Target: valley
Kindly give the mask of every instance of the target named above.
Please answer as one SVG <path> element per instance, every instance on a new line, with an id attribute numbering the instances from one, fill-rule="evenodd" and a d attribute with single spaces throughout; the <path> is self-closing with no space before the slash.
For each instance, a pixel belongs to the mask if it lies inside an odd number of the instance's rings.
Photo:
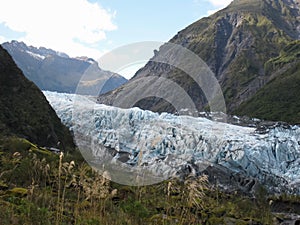
<path id="1" fill-rule="evenodd" d="M 186 225 L 275 225 L 300 224 L 300 9 L 300 0 L 232 0 L 228 6 L 208 16 L 203 17 L 179 31 L 168 42 L 153 50 L 153 57 L 128 80 L 116 73 L 100 68 L 101 62 L 86 56 L 71 57 L 65 53 L 44 47 L 35 47 L 24 43 L 22 39 L 7 41 L 0 45 L 0 224 L 20 224 L 133 225 L 137 224 Z M 133 55 L 111 54 L 111 63 L 134 58 L 134 52 L 139 53 L 142 42 L 137 42 L 127 51 Z M 94 37 L 101 35 L 108 44 L 113 45 L 98 29 Z M 0 30 L 2 25 L 8 30 L 9 23 L 0 23 Z M 80 46 L 82 41 L 75 38 L 76 46 Z M 92 42 L 85 47 L 98 46 Z"/>

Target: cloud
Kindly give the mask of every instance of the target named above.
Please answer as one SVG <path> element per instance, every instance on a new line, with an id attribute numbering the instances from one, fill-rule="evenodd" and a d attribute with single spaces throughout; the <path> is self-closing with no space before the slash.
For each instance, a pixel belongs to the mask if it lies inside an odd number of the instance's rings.
<path id="1" fill-rule="evenodd" d="M 224 8 L 230 4 L 233 0 L 193 0 L 194 4 L 199 5 L 197 6 L 202 6 L 208 3 L 210 9 L 208 10 L 204 16 L 208 16 L 213 14 L 223 8 Z"/>
<path id="2" fill-rule="evenodd" d="M 207 11 L 205 16 L 208 16 L 213 14 L 223 8 L 229 5 L 233 0 L 193 0 L 193 2 L 199 6 L 203 6 L 204 4 L 209 3 L 210 7 L 211 8 Z"/>
<path id="3" fill-rule="evenodd" d="M 93 48 L 92 46 L 106 39 L 106 33 L 117 29 L 117 27 L 113 22 L 116 13 L 103 9 L 98 3 L 91 3 L 86 0 L 28 0 L 24 1 L 14 0 L 8 0 L 0 7 L 0 23 L 3 23 L 13 31 L 24 32 L 27 34 L 20 39 L 26 43 L 37 46 L 51 47 L 56 50 L 63 51 L 73 56 L 85 55 L 95 57 L 99 57 L 101 53 Z"/>
<path id="4" fill-rule="evenodd" d="M 6 43 L 6 38 L 2 36 L 0 36 L 0 44 L 4 43 L 5 41 Z"/>
<path id="5" fill-rule="evenodd" d="M 218 7 L 220 8 L 225 7 L 231 3 L 233 1 L 231 0 L 208 0 L 213 6 Z"/>
<path id="6" fill-rule="evenodd" d="M 204 2 L 208 2 L 215 7 L 217 7 L 219 9 L 225 7 L 230 4 L 233 0 L 193 0 L 195 4 L 202 5 L 206 3 Z"/>
<path id="7" fill-rule="evenodd" d="M 207 16 L 209 16 L 217 12 L 218 11 L 220 10 L 218 9 L 214 9 L 212 10 L 208 10 L 207 12 Z"/>

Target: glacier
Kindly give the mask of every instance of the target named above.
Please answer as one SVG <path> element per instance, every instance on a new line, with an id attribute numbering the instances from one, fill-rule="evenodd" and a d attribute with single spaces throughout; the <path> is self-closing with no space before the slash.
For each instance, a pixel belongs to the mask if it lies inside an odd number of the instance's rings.
<path id="1" fill-rule="evenodd" d="M 225 169 L 233 174 L 241 174 L 268 186 L 272 192 L 287 192 L 300 194 L 300 128 L 296 126 L 275 126 L 263 132 L 258 132 L 256 128 L 252 127 L 239 126 L 210 120 L 202 117 L 178 116 L 166 113 L 159 114 L 137 108 L 125 109 L 95 103 L 92 97 L 43 91 L 44 94 L 64 124 L 70 128 L 74 134 L 76 143 L 87 161 L 101 172 L 108 171 L 111 179 L 116 182 L 129 185 L 146 185 L 156 183 L 177 175 L 181 172 L 186 170 L 190 173 L 198 174 L 209 167 L 216 166 Z"/>

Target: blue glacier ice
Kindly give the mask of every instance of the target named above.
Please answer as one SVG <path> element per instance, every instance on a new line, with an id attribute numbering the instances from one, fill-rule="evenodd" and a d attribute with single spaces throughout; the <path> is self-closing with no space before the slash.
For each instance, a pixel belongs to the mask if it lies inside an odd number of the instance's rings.
<path id="1" fill-rule="evenodd" d="M 124 109 L 98 104 L 90 97 L 71 94 L 58 93 L 45 91 L 44 94 L 64 124 L 68 126 L 74 133 L 76 142 L 86 159 L 96 168 L 110 171 L 113 180 L 124 184 L 132 184 L 139 177 L 144 177 L 142 184 L 148 184 L 155 183 L 173 176 L 188 164 L 192 163 L 198 166 L 198 170 L 203 170 L 210 165 L 219 165 L 235 173 L 242 173 L 265 184 L 272 183 L 274 191 L 289 190 L 300 194 L 300 128 L 296 126 L 285 127 L 281 126 L 275 127 L 262 134 L 252 127 L 245 127 L 214 121 L 200 117 L 178 116 L 166 113 L 160 114 L 135 108 Z"/>

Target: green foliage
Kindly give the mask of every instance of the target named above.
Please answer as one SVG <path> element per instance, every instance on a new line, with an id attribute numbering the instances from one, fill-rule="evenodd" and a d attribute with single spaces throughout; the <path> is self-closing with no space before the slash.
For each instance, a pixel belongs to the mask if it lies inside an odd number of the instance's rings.
<path id="1" fill-rule="evenodd" d="M 287 46 L 282 49 L 279 56 L 271 59 L 265 64 L 266 73 L 269 74 L 276 72 L 276 70 L 277 70 L 288 64 L 290 64 L 300 59 L 300 41 L 298 40 L 296 41 L 290 42 Z"/>
<path id="2" fill-rule="evenodd" d="M 122 210 L 127 214 L 131 216 L 136 217 L 142 219 L 144 219 L 148 217 L 149 215 L 149 213 L 146 207 L 144 207 L 142 203 L 139 201 L 137 201 L 132 199 L 128 199 L 122 203 L 121 206 Z"/>
<path id="3" fill-rule="evenodd" d="M 2 225 L 11 224 L 111 224 L 121 225 L 148 224 L 156 225 L 177 224 L 183 225 L 214 224 L 271 224 L 273 218 L 267 194 L 262 190 L 257 193 L 257 198 L 253 199 L 233 193 L 225 193 L 210 186 L 207 182 L 207 176 L 201 176 L 197 178 L 191 176 L 182 181 L 175 179 L 170 180 L 154 185 L 142 187 L 135 187 L 125 186 L 113 183 L 99 175 L 94 171 L 77 156 L 79 161 L 73 159 L 71 154 L 59 156 L 55 154 L 38 154 L 30 150 L 37 146 L 23 139 L 11 138 L 15 141 L 7 139 L 1 141 L 0 146 L 1 155 L 0 162 L 0 220 Z M 272 200 L 277 204 L 284 202 L 290 207 L 292 203 L 296 209 L 300 197 L 290 196 L 273 197 Z"/>
<path id="4" fill-rule="evenodd" d="M 295 124 L 300 124 L 300 104 L 298 96 L 300 96 L 300 63 L 297 63 L 281 75 L 275 78 L 270 82 L 263 88 L 252 98 L 248 101 L 244 103 L 240 106 L 236 112 L 239 115 L 246 115 L 263 119 L 267 120 L 278 121 L 283 121 Z"/>
<path id="5" fill-rule="evenodd" d="M 22 197 L 27 195 L 28 191 L 27 189 L 23 188 L 16 188 L 18 187 L 14 188 L 10 190 L 9 189 L 9 194 L 13 195 L 14 196 L 18 196 Z"/>

